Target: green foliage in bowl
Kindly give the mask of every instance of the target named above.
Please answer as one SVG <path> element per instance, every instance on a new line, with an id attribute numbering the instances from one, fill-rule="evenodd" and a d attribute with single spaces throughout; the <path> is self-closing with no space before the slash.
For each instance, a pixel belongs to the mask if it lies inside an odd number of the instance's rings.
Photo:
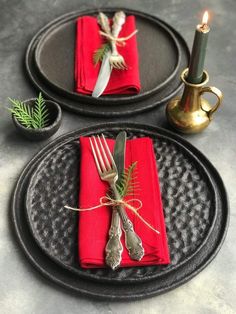
<path id="1" fill-rule="evenodd" d="M 46 109 L 45 101 L 43 97 L 41 92 L 40 92 L 38 97 L 35 102 L 33 107 L 27 105 L 23 102 L 19 100 L 9 98 L 9 101 L 13 104 L 12 108 L 8 108 L 14 116 L 18 121 L 21 124 L 27 128 L 39 129 L 47 127 L 49 123 L 49 118 L 48 120 L 49 114 L 47 107 Z"/>

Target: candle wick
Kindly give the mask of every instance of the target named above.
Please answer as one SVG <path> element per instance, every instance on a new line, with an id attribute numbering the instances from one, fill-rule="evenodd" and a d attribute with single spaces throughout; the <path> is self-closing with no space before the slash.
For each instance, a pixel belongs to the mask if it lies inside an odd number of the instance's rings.
<path id="1" fill-rule="evenodd" d="M 207 30 L 208 28 L 208 24 L 207 23 L 203 23 L 203 25 L 202 23 L 200 28 L 203 30 Z"/>

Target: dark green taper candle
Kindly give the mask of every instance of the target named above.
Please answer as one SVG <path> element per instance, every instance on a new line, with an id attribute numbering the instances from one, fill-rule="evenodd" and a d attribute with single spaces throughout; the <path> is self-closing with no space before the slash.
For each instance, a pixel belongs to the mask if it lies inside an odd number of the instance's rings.
<path id="1" fill-rule="evenodd" d="M 204 64 L 206 53 L 207 44 L 210 28 L 207 24 L 208 20 L 208 12 L 206 11 L 203 16 L 202 23 L 202 24 L 197 25 L 196 29 L 195 34 L 192 50 L 189 67 L 188 75 L 186 80 L 190 83 L 194 84 L 198 84 L 202 82 L 203 73 L 204 69 Z"/>

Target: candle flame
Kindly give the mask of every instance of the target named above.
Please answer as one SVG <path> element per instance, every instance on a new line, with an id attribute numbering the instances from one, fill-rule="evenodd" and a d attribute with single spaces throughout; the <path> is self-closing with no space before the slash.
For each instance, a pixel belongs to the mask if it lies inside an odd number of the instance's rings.
<path id="1" fill-rule="evenodd" d="M 202 22 L 203 25 L 205 25 L 209 22 L 208 21 L 209 16 L 208 11 L 205 11 L 203 15 Z"/>

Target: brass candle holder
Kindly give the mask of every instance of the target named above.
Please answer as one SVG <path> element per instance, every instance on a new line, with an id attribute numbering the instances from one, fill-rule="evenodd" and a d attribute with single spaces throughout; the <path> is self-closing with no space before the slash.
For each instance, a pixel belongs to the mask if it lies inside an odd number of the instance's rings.
<path id="1" fill-rule="evenodd" d="M 212 119 L 213 113 L 217 110 L 220 105 L 222 101 L 223 95 L 221 91 L 215 87 L 205 86 L 209 80 L 209 75 L 205 70 L 203 74 L 203 81 L 199 84 L 192 84 L 186 81 L 186 79 L 188 72 L 188 67 L 181 73 L 181 78 L 185 85 L 184 91 L 182 97 L 175 98 L 171 100 L 168 104 L 166 108 L 166 115 L 168 120 L 173 127 L 177 130 L 184 133 L 197 133 L 203 130 L 208 126 Z M 212 93 L 217 97 L 217 101 L 215 105 L 211 106 L 209 102 L 201 96 L 205 93 Z"/>

